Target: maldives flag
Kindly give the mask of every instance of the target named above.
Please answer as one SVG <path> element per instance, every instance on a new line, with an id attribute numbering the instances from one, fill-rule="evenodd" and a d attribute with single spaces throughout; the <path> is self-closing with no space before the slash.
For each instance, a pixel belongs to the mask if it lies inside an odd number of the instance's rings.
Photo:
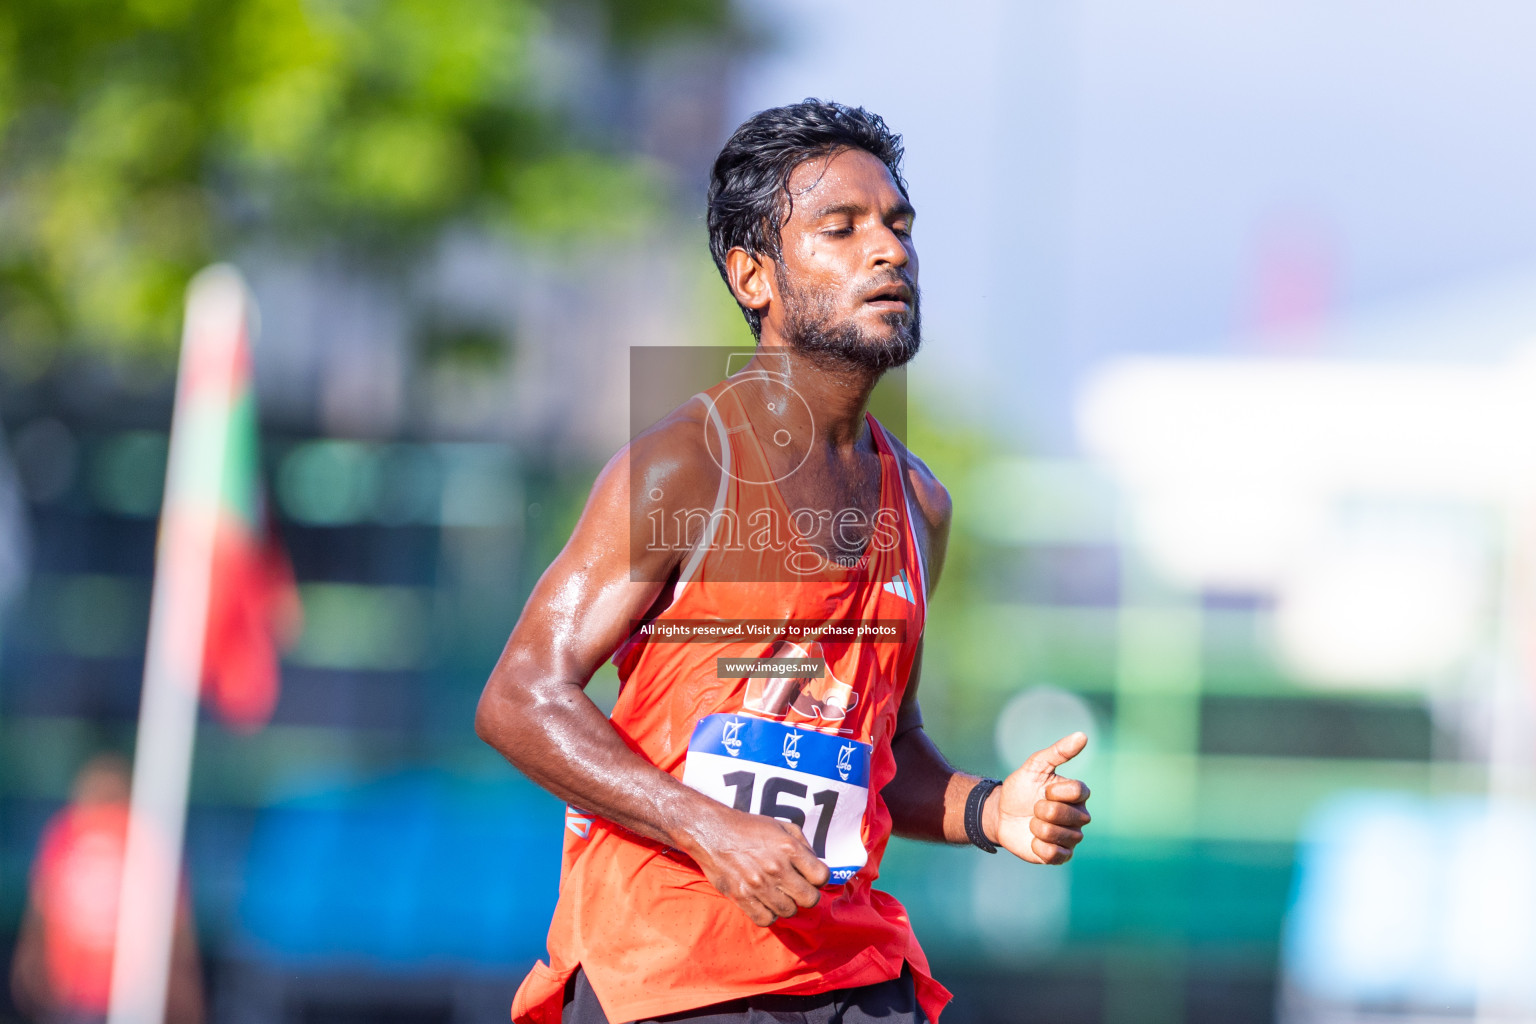
<path id="1" fill-rule="evenodd" d="M 242 732 L 259 729 L 269 721 L 279 692 L 278 650 L 296 636 L 301 615 L 291 566 L 269 522 L 260 479 L 256 409 L 250 376 L 249 345 L 243 342 L 239 355 L 239 370 L 231 402 L 221 508 L 216 527 L 204 655 L 203 694 L 225 724 Z"/>
<path id="2" fill-rule="evenodd" d="M 213 527 L 201 674 L 203 698 L 225 724 L 239 731 L 254 731 L 269 722 L 279 692 L 279 650 L 296 636 L 301 614 L 291 568 L 268 520 L 260 473 L 257 416 L 251 376 L 248 292 L 232 267 L 215 268 L 208 283 L 234 301 L 241 314 L 207 319 L 204 325 L 190 325 L 186 344 L 207 352 L 184 351 L 177 397 L 176 428 L 189 430 L 206 457 L 189 460 L 188 476 L 200 465 L 217 479 L 184 479 L 184 487 L 168 489 L 168 506 L 197 493 L 207 496 L 200 504 Z M 175 546 L 181 540 L 173 530 L 165 532 L 160 543 Z"/>

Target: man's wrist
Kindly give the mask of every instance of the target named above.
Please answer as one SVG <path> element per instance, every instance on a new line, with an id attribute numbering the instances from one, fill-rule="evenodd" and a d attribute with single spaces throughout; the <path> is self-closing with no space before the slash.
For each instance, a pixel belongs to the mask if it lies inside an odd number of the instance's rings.
<path id="1" fill-rule="evenodd" d="M 708 845 L 710 837 L 721 829 L 718 812 L 730 810 L 718 802 L 689 790 L 689 796 L 699 796 L 698 801 L 691 800 L 682 808 L 678 809 L 671 825 L 665 829 L 669 845 L 695 859 L 703 847 Z"/>
<path id="2" fill-rule="evenodd" d="M 995 845 L 999 845 L 1000 827 L 1001 784 L 988 793 L 983 805 L 981 815 L 981 822 L 982 828 L 988 840 Z"/>

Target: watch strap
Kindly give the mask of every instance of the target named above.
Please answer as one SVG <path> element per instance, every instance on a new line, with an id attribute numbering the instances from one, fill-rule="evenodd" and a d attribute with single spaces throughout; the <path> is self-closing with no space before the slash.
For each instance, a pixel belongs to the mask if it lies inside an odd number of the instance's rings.
<path id="1" fill-rule="evenodd" d="M 997 853 L 997 847 L 988 839 L 982 826 L 982 811 L 988 796 L 1002 783 L 998 779 L 984 778 L 977 782 L 968 795 L 964 815 L 964 825 L 967 837 L 972 844 L 988 853 Z"/>

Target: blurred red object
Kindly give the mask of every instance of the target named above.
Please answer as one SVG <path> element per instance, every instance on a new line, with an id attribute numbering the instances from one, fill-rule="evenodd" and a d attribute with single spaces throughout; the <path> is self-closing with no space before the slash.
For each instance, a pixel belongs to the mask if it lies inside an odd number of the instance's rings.
<path id="1" fill-rule="evenodd" d="M 110 1004 L 115 944 L 129 821 L 129 777 L 127 765 L 115 755 L 101 755 L 88 762 L 77 776 L 71 801 L 45 825 L 32 871 L 28 905 L 12 967 L 12 988 L 18 1008 L 40 1020 L 88 1020 L 105 1018 Z M 196 940 L 186 890 L 182 890 L 177 914 L 167 1020 L 182 1024 L 197 1024 L 202 1018 L 202 997 Z"/>
<path id="2" fill-rule="evenodd" d="M 129 811 L 126 803 L 68 806 L 51 820 L 45 831 L 34 868 L 32 891 L 42 924 L 42 943 L 48 987 L 54 1001 L 63 1008 L 84 1013 L 105 1013 L 109 1004 L 115 935 Z"/>
<path id="3" fill-rule="evenodd" d="M 245 733 L 259 729 L 270 720 L 279 694 L 280 674 L 278 652 L 297 632 L 301 614 L 292 568 L 277 538 L 269 530 L 265 537 L 254 537 L 239 524 L 224 522 L 216 537 L 203 664 L 203 694 L 222 721 L 231 728 Z"/>

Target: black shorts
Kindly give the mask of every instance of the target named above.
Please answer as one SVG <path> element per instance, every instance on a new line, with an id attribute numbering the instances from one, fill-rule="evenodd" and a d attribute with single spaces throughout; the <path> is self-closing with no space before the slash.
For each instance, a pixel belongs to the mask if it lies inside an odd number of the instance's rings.
<path id="1" fill-rule="evenodd" d="M 754 996 L 649 1019 L 638 1024 L 685 1022 L 692 1024 L 928 1024 L 918 1005 L 910 969 L 904 965 L 901 977 L 883 983 L 813 995 L 766 995 Z M 566 987 L 561 1024 L 610 1024 L 583 972 L 579 968 Z"/>

